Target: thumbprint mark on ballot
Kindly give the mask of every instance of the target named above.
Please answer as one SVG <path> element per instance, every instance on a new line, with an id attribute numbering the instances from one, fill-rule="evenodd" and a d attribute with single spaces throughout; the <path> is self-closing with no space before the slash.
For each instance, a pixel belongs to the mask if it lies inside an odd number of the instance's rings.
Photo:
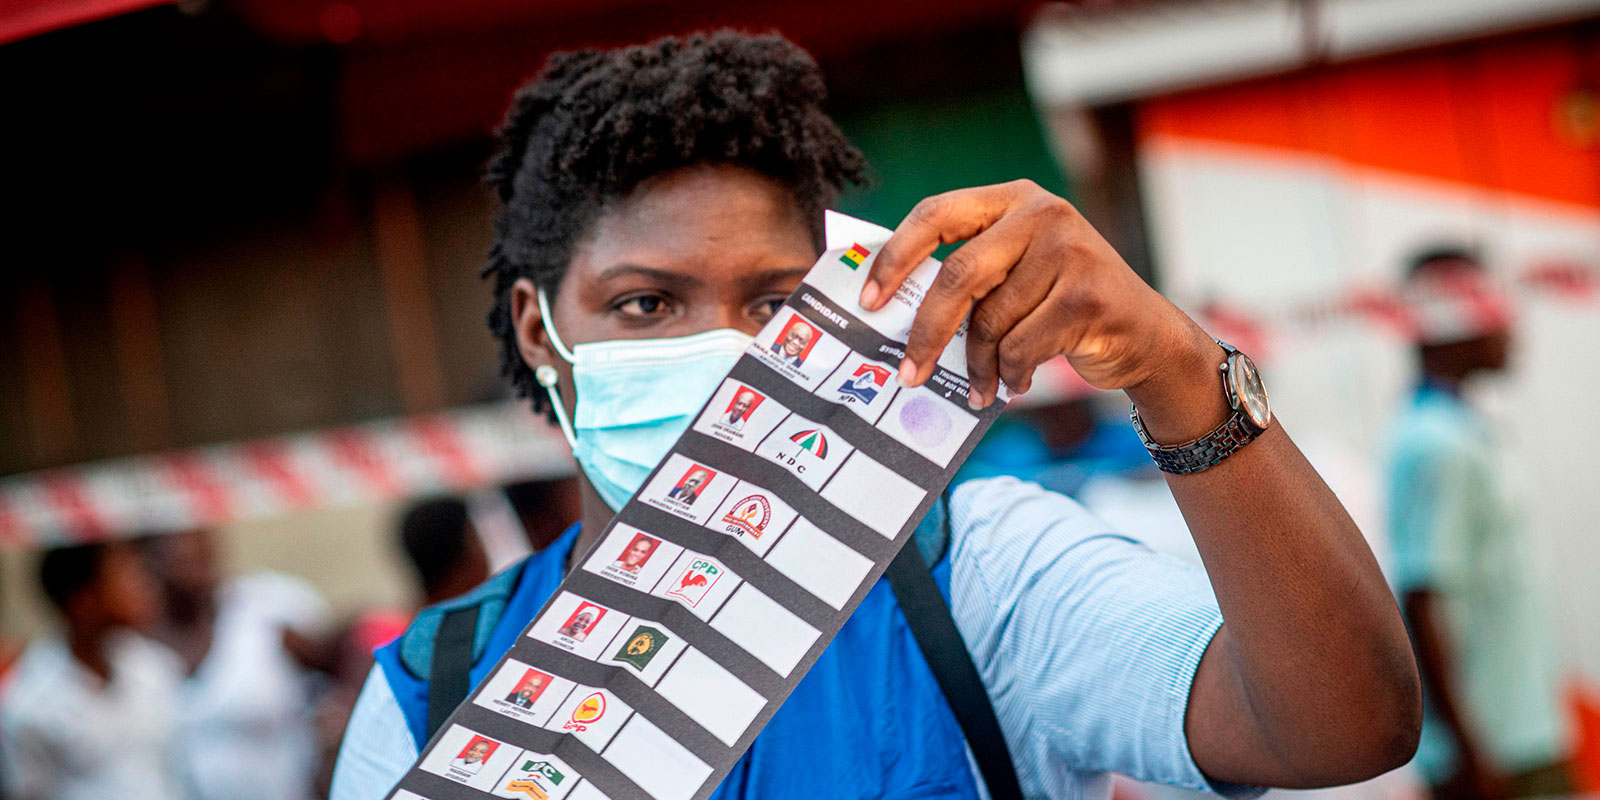
<path id="1" fill-rule="evenodd" d="M 926 396 L 917 396 L 908 401 L 899 411 L 899 421 L 902 428 L 916 443 L 925 447 L 932 447 L 941 444 L 949 434 L 952 428 L 952 422 L 948 411 L 940 406 L 939 401 Z"/>

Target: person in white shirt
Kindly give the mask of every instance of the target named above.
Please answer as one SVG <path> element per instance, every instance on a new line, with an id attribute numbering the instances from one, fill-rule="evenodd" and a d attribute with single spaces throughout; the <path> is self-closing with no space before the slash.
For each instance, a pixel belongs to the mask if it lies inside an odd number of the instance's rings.
<path id="1" fill-rule="evenodd" d="M 179 695 L 178 730 L 184 778 L 198 800 L 310 800 L 318 756 L 312 718 L 314 674 L 297 661 L 288 645 L 295 641 L 312 641 L 327 621 L 328 611 L 322 598 L 304 580 L 266 571 L 224 580 L 218 567 L 214 540 L 208 531 L 195 530 L 164 535 L 154 541 L 150 551 L 166 598 L 167 613 L 154 634 L 182 657 L 187 677 Z"/>
<path id="2" fill-rule="evenodd" d="M 136 548 L 127 541 L 70 546 L 45 553 L 39 566 L 42 587 L 65 621 L 64 631 L 33 641 L 19 660 L 0 701 L 0 772 L 5 781 L 3 795 L 14 800 L 180 800 L 185 799 L 173 749 L 176 696 L 182 677 L 181 662 L 169 650 L 132 632 L 151 623 L 159 612 L 158 590 Z"/>

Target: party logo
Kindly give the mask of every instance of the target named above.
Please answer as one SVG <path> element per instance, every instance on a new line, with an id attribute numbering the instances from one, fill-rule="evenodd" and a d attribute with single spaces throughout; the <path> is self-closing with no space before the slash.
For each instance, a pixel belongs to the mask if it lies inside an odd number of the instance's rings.
<path id="1" fill-rule="evenodd" d="M 639 624 L 620 650 L 613 656 L 611 660 L 623 662 L 642 672 L 670 639 L 660 629 Z"/>
<path id="2" fill-rule="evenodd" d="M 739 500 L 722 518 L 722 522 L 726 523 L 728 532 L 747 534 L 756 540 L 760 538 L 771 519 L 771 504 L 766 496 L 755 494 Z"/>
<path id="3" fill-rule="evenodd" d="M 665 592 L 666 597 L 680 600 L 690 608 L 696 607 L 705 597 L 712 587 L 723 575 L 721 568 L 706 559 L 695 559 L 673 580 L 672 587 Z"/>

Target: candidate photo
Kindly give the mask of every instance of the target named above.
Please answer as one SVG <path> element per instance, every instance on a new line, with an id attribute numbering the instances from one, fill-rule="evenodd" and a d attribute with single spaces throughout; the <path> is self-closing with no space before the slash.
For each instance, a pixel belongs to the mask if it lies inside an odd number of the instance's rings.
<path id="1" fill-rule="evenodd" d="M 703 467 L 696 466 L 691 468 L 668 493 L 667 497 L 684 505 L 693 505 L 698 499 L 705 486 L 718 473 Z"/>
<path id="2" fill-rule="evenodd" d="M 560 635 L 578 641 L 584 641 L 599 621 L 607 613 L 605 609 L 590 603 L 583 603 L 556 632 Z"/>
<path id="3" fill-rule="evenodd" d="M 633 539 L 618 557 L 615 562 L 615 566 L 622 571 L 632 574 L 637 574 L 651 557 L 660 544 L 660 540 L 656 539 L 645 534 L 640 533 L 635 535 Z"/>
<path id="4" fill-rule="evenodd" d="M 498 743 L 480 736 L 474 737 L 455 759 L 451 760 L 450 767 L 471 774 L 475 774 L 482 768 L 484 761 L 499 747 Z"/>
<path id="5" fill-rule="evenodd" d="M 531 708 L 548 685 L 551 676 L 538 671 L 530 669 L 522 679 L 517 688 L 505 697 L 506 702 L 524 709 Z"/>
<path id="6" fill-rule="evenodd" d="M 777 355 L 784 363 L 797 368 L 802 366 L 818 336 L 817 329 L 803 320 L 797 315 L 793 315 L 770 348 L 771 352 Z"/>
<path id="7" fill-rule="evenodd" d="M 730 402 L 724 414 L 717 422 L 735 431 L 741 431 L 755 408 L 766 398 L 753 390 L 746 388 L 738 391 Z"/>

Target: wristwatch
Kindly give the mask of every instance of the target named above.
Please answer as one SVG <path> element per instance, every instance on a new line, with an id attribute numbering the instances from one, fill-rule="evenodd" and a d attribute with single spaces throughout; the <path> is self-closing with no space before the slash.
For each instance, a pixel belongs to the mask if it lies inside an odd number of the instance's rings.
<path id="1" fill-rule="evenodd" d="M 1152 441 L 1135 406 L 1130 415 L 1133 427 L 1156 464 L 1162 471 L 1174 474 L 1193 474 L 1210 469 L 1256 438 L 1270 426 L 1272 417 L 1267 394 L 1255 365 L 1248 356 L 1225 342 L 1215 340 L 1225 352 L 1225 359 L 1219 367 L 1223 392 L 1232 412 L 1228 419 L 1212 431 L 1190 442 L 1176 445 L 1162 445 Z"/>

